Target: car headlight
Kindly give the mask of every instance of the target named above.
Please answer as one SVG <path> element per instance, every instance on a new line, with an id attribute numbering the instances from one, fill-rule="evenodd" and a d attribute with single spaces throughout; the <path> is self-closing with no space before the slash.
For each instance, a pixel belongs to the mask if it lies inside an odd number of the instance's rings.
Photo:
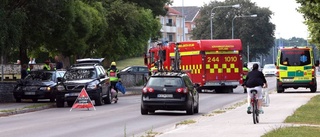
<path id="1" fill-rule="evenodd" d="M 91 84 L 87 86 L 87 89 L 97 89 L 98 86 L 95 84 Z"/>
<path id="2" fill-rule="evenodd" d="M 62 91 L 66 89 L 65 88 L 63 85 L 59 85 L 56 87 L 58 91 Z"/>
<path id="3" fill-rule="evenodd" d="M 96 80 L 92 82 L 87 85 L 87 89 L 89 89 L 93 90 L 98 88 L 99 86 L 99 81 Z"/>
<path id="4" fill-rule="evenodd" d="M 51 88 L 49 87 L 40 87 L 40 90 L 45 90 L 50 91 Z"/>

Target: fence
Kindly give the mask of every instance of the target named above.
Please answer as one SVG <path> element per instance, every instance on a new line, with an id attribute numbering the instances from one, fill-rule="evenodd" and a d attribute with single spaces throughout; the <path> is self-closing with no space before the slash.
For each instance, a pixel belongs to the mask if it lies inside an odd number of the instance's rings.
<path id="1" fill-rule="evenodd" d="M 21 78 L 20 69 L 21 71 L 21 65 L 17 64 L 3 64 L 5 65 L 1 65 L 0 76 L 0 80 L 2 80 L 2 79 L 6 81 L 15 80 L 17 80 Z M 35 64 L 34 67 L 34 69 L 41 69 L 43 68 L 43 64 Z"/>

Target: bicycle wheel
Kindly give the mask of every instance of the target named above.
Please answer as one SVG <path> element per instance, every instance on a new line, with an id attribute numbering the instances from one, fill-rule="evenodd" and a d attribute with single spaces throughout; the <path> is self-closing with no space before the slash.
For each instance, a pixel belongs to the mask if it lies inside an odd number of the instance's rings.
<path id="1" fill-rule="evenodd" d="M 252 109 L 253 107 L 252 113 L 253 119 L 253 123 L 256 124 L 257 123 L 256 119 L 257 121 L 257 112 L 256 114 L 257 110 L 257 104 L 255 100 L 252 104 Z"/>
<path id="2" fill-rule="evenodd" d="M 256 112 L 255 110 L 256 116 L 256 123 L 259 123 L 259 114 L 260 112 L 258 108 L 258 100 L 255 100 Z"/>

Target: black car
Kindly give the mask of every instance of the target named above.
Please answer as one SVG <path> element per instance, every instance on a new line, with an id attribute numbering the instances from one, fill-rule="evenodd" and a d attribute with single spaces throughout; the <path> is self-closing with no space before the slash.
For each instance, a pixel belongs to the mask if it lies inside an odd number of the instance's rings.
<path id="1" fill-rule="evenodd" d="M 144 87 L 142 92 L 141 103 L 141 115 L 145 115 L 149 113 L 153 113 L 157 110 L 173 110 L 186 111 L 187 114 L 191 115 L 199 112 L 199 95 L 195 87 L 189 77 L 186 73 L 178 72 L 159 72 L 154 75 L 150 77 L 150 78 Z"/>
<path id="2" fill-rule="evenodd" d="M 61 70 L 54 71 L 40 70 L 34 70 L 29 73 L 25 79 L 23 79 L 19 80 L 15 88 L 14 89 L 13 94 L 16 101 L 17 102 L 21 102 L 21 99 L 30 99 L 34 100 L 32 101 L 37 103 L 38 99 L 50 99 L 51 103 L 55 101 L 55 92 L 54 92 L 58 82 L 56 78 L 63 77 L 65 71 Z"/>
<path id="3" fill-rule="evenodd" d="M 143 74 L 144 76 L 148 76 L 149 72 L 149 70 L 147 66 L 129 66 L 127 67 L 126 67 L 120 71 L 120 74 L 136 74 L 134 75 L 139 74 Z"/>
<path id="4" fill-rule="evenodd" d="M 72 65 L 66 72 L 63 78 L 59 79 L 60 82 L 57 87 L 56 104 L 57 107 L 64 107 L 65 100 L 68 106 L 72 106 L 82 89 L 84 88 L 87 92 L 91 100 L 94 100 L 95 105 L 99 106 L 103 104 L 110 104 L 112 100 L 111 96 L 109 80 L 103 67 L 100 63 L 104 60 L 102 59 L 87 59 L 81 59 L 77 60 L 77 64 Z"/>

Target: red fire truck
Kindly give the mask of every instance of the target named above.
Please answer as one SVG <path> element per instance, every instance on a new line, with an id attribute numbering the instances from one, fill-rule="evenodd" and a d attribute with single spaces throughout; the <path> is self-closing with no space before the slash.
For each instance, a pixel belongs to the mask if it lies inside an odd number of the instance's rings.
<path id="1" fill-rule="evenodd" d="M 173 70 L 177 64 L 180 70 L 189 71 L 192 81 L 199 86 L 198 91 L 201 92 L 205 90 L 215 90 L 215 92 L 233 92 L 233 88 L 235 88 L 243 83 L 242 76 L 242 58 L 241 54 L 242 50 L 242 44 L 240 39 L 224 39 L 222 40 L 203 40 L 185 41 L 177 43 L 169 43 L 166 45 L 161 44 L 156 46 L 149 49 L 148 53 L 145 57 L 145 63 L 148 67 L 150 69 L 154 64 L 158 64 L 158 69 L 169 70 Z"/>

